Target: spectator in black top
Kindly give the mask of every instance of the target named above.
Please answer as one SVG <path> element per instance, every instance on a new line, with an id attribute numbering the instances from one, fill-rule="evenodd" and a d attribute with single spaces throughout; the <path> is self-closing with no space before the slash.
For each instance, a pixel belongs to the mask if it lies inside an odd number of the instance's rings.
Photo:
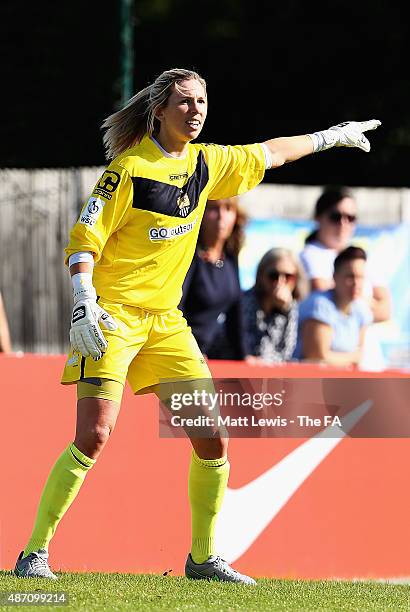
<path id="1" fill-rule="evenodd" d="M 281 248 L 274 248 L 265 253 L 259 263 L 254 287 L 245 292 L 243 300 L 245 331 L 246 361 L 251 364 L 283 362 L 290 360 L 296 345 L 298 324 L 298 302 L 306 292 L 305 278 L 301 265 L 296 257 L 291 251 Z"/>
<path id="2" fill-rule="evenodd" d="M 242 360 L 245 355 L 242 330 L 243 326 L 241 307 L 241 292 L 238 268 L 238 255 L 243 242 L 246 217 L 238 207 L 238 197 L 208 201 L 201 226 L 197 249 L 183 287 L 183 297 L 180 305 L 202 352 L 210 359 L 229 359 Z"/>

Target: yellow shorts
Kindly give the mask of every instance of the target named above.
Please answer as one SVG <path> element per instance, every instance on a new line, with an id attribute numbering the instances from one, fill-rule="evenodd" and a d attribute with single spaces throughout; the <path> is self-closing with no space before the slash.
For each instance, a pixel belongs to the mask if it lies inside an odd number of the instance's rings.
<path id="1" fill-rule="evenodd" d="M 66 362 L 61 382 L 65 384 L 71 384 L 86 379 L 105 379 L 117 381 L 124 384 L 127 379 L 134 393 L 149 391 L 153 389 L 146 389 L 166 380 L 191 380 L 212 378 L 209 369 L 193 335 L 181 311 L 177 309 L 161 314 L 153 314 L 136 307 L 109 302 L 100 297 L 98 303 L 114 318 L 118 325 L 117 330 L 111 331 L 101 328 L 108 343 L 107 351 L 100 360 L 94 361 L 91 357 L 85 358 L 71 351 Z"/>

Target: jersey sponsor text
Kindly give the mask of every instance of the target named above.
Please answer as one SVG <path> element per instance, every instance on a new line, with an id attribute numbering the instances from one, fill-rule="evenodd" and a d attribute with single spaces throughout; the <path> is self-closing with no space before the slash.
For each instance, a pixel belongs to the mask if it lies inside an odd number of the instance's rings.
<path id="1" fill-rule="evenodd" d="M 168 240 L 172 239 L 176 237 L 184 235 L 192 231 L 198 219 L 194 219 L 192 222 L 174 227 L 169 227 L 149 228 L 149 237 L 151 241 L 155 241 Z"/>

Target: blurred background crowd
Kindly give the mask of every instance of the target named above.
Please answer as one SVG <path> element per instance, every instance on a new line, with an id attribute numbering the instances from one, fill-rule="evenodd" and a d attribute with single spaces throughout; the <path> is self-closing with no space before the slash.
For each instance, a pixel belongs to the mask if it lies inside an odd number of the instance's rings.
<path id="1" fill-rule="evenodd" d="M 352 192 L 345 188 L 326 188 L 317 200 L 313 214 L 315 227 L 306 237 L 301 252 L 280 246 L 281 236 L 271 236 L 272 247 L 263 254 L 257 264 L 252 286 L 244 291 L 241 286 L 240 263 L 241 248 L 246 240 L 247 217 L 241 209 L 238 197 L 208 202 L 200 233 L 198 247 L 183 288 L 182 309 L 204 354 L 213 359 L 228 359 L 245 360 L 250 364 L 270 364 L 298 360 L 319 362 L 335 366 L 349 366 L 381 369 L 386 365 L 381 348 L 373 329 L 378 324 L 389 321 L 392 316 L 392 296 L 386 281 L 370 268 L 366 251 L 353 243 L 357 221 L 357 206 Z"/>
<path id="2" fill-rule="evenodd" d="M 358 225 L 358 212 L 353 190 L 342 187 L 325 187 L 312 205 L 311 220 L 295 220 L 270 216 L 262 221 L 251 218 L 252 207 L 242 205 L 238 197 L 208 202 L 200 230 L 198 245 L 183 287 L 183 295 L 180 305 L 204 355 L 209 359 L 244 360 L 251 365 L 265 365 L 300 361 L 371 370 L 380 370 L 390 367 L 409 367 L 408 342 L 409 293 L 410 277 L 406 279 L 408 258 L 407 223 L 372 228 Z M 0 299 L 0 351 L 13 351 L 5 305 Z M 62 262 L 55 273 L 62 286 L 62 296 L 70 299 Z M 60 316 L 58 330 L 62 330 L 62 351 L 67 344 L 66 332 L 69 321 Z M 34 349 L 50 352 L 56 351 L 55 339 L 48 333 L 51 343 L 38 344 Z M 11 307 L 9 311 L 10 326 L 16 330 L 23 350 L 15 313 Z M 394 246 L 400 255 L 397 266 L 393 254 L 387 256 Z M 41 338 L 34 315 L 31 329 Z M 253 193 L 253 207 L 257 207 L 258 187 Z M 363 235 L 363 230 L 374 234 L 373 241 Z M 32 280 L 34 286 L 42 280 L 33 273 Z M 398 278 L 399 291 L 393 281 Z M 43 244 L 39 256 L 43 256 Z"/>

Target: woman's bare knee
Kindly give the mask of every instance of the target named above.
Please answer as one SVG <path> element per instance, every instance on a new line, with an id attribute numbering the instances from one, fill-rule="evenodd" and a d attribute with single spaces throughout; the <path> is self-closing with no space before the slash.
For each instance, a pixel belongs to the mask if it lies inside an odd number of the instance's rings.
<path id="1" fill-rule="evenodd" d="M 84 398 L 78 401 L 77 408 L 77 418 L 76 435 L 74 443 L 80 451 L 90 458 L 95 459 L 100 454 L 114 429 L 120 406 L 116 403 L 112 401 L 98 398 Z"/>
<path id="2" fill-rule="evenodd" d="M 228 438 L 216 437 L 218 438 L 191 438 L 191 442 L 197 456 L 203 459 L 218 459 L 223 457 L 227 455 L 228 445 Z"/>

